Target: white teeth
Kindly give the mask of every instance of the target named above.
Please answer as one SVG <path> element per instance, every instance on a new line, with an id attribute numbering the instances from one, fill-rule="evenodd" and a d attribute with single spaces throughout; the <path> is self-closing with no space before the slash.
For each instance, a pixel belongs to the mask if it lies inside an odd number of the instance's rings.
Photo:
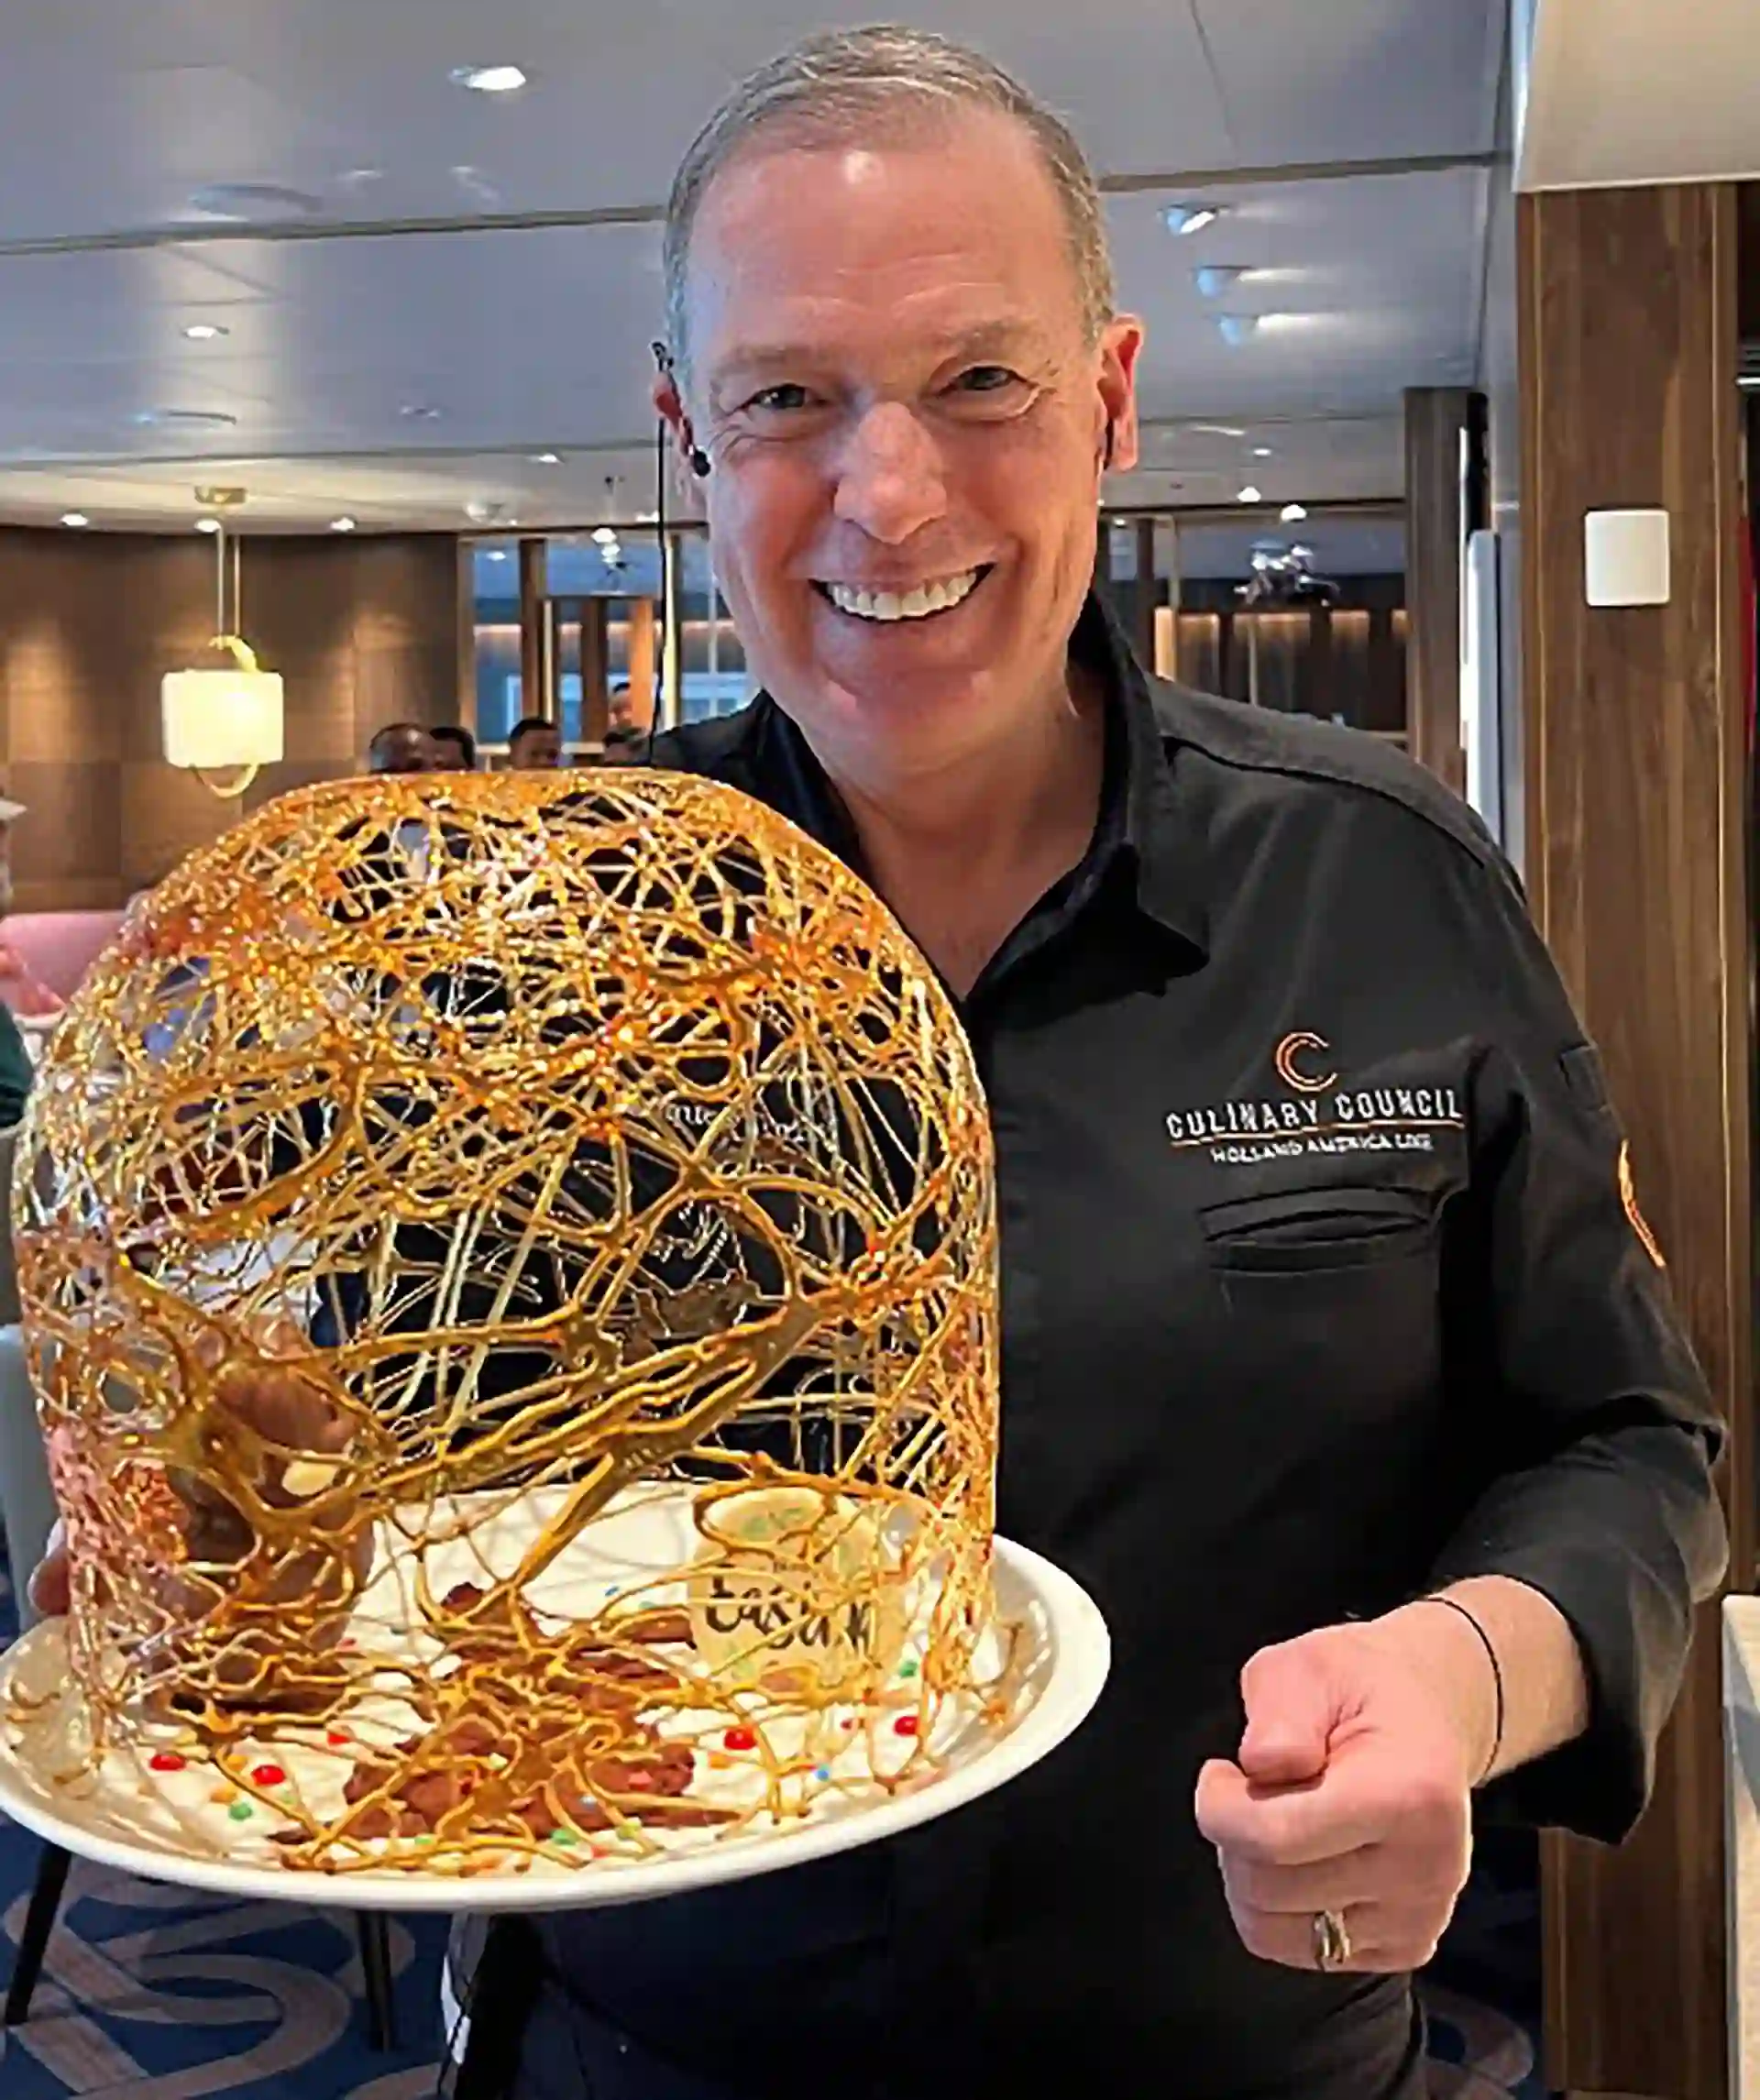
<path id="1" fill-rule="evenodd" d="M 979 572 L 975 569 L 960 576 L 924 583 L 904 593 L 875 592 L 832 582 L 824 586 L 832 602 L 841 611 L 881 623 L 920 619 L 961 604 L 979 582 Z"/>

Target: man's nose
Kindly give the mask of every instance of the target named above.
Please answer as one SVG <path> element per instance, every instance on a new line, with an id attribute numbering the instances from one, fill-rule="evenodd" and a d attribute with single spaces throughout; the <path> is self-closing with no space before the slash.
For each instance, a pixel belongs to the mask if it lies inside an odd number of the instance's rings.
<path id="1" fill-rule="evenodd" d="M 856 526 L 871 538 L 890 544 L 902 544 L 923 526 L 940 518 L 946 511 L 945 468 L 938 445 L 910 409 L 899 402 L 886 402 L 868 409 L 851 431 L 836 463 L 835 517 Z"/>

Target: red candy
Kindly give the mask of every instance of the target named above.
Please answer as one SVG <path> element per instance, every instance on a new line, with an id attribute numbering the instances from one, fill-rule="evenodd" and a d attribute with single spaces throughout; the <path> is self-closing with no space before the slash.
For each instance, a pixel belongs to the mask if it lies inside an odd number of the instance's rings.
<path id="1" fill-rule="evenodd" d="M 346 1730 L 333 1728 L 327 1732 L 326 1740 L 329 1744 L 337 1746 L 348 1743 L 352 1740 Z"/>
<path id="2" fill-rule="evenodd" d="M 918 1735 L 919 1732 L 919 1718 L 913 1714 L 906 1714 L 898 1718 L 894 1724 L 895 1732 L 900 1736 L 910 1737 Z"/>
<path id="3" fill-rule="evenodd" d="M 287 1775 L 280 1766 L 270 1764 L 264 1764 L 254 1768 L 250 1775 L 253 1783 L 263 1787 L 275 1787 L 287 1784 Z"/>
<path id="4" fill-rule="evenodd" d="M 734 1728 L 726 1732 L 723 1740 L 727 1750 L 736 1752 L 750 1752 L 757 1747 L 757 1739 L 754 1732 L 745 1728 Z"/>
<path id="5" fill-rule="evenodd" d="M 160 1752 L 152 1754 L 149 1760 L 149 1769 L 160 1773 L 174 1773 L 186 1769 L 186 1760 L 180 1754 L 170 1752 Z"/>

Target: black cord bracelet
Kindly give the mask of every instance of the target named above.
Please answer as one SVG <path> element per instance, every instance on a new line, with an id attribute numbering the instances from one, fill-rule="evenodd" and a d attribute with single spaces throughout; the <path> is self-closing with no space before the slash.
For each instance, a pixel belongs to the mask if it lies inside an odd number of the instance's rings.
<path id="1" fill-rule="evenodd" d="M 1476 1787 L 1484 1785 L 1494 1770 L 1502 1746 L 1505 1724 L 1505 1697 L 1502 1666 L 1493 1644 L 1484 1627 L 1474 1613 L 1455 1599 L 1440 1593 L 1428 1593 L 1417 1600 L 1439 1604 L 1456 1612 L 1471 1627 L 1483 1646 L 1491 1669 L 1495 1694 L 1493 1743 L 1483 1772 L 1474 1784 Z"/>

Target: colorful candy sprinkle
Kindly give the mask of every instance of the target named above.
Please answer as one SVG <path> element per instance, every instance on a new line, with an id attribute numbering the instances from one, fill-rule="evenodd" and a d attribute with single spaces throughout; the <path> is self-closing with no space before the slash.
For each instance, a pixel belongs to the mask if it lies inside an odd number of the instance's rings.
<path id="1" fill-rule="evenodd" d="M 738 1726 L 726 1732 L 723 1740 L 727 1749 L 735 1752 L 751 1752 L 757 1747 L 757 1737 L 752 1730 Z"/>
<path id="2" fill-rule="evenodd" d="M 228 1809 L 229 1818 L 236 1821 L 242 1821 L 250 1819 L 254 1813 L 251 1804 L 243 1800 L 235 1800 Z"/>
<path id="3" fill-rule="evenodd" d="M 174 1773 L 186 1769 L 186 1760 L 180 1754 L 170 1752 L 158 1752 L 149 1758 L 149 1766 L 152 1771 L 162 1773 Z"/>
<path id="4" fill-rule="evenodd" d="M 574 1832 L 566 1830 L 559 1829 L 550 1833 L 548 1842 L 561 1849 L 571 1849 L 578 1842 Z"/>
<path id="5" fill-rule="evenodd" d="M 226 1806 L 236 1802 L 238 1798 L 235 1789 L 229 1787 L 218 1787 L 210 1793 L 209 1798 L 212 1803 L 221 1806 Z"/>
<path id="6" fill-rule="evenodd" d="M 708 1754 L 707 1761 L 710 1770 L 724 1771 L 731 1767 L 732 1760 L 720 1753 L 712 1752 Z"/>
<path id="7" fill-rule="evenodd" d="M 894 1732 L 901 1737 L 914 1737 L 919 1733 L 919 1718 L 913 1714 L 907 1714 L 899 1717 L 894 1723 Z"/>
<path id="8" fill-rule="evenodd" d="M 845 1718 L 842 1723 L 842 1730 L 846 1732 L 853 1732 L 857 1727 L 857 1721 L 852 1718 Z"/>
<path id="9" fill-rule="evenodd" d="M 901 1664 L 898 1674 L 901 1678 L 908 1679 L 916 1677 L 918 1673 L 918 1664 L 913 1660 L 908 1660 Z"/>
<path id="10" fill-rule="evenodd" d="M 352 1739 L 347 1730 L 338 1727 L 333 1727 L 326 1732 L 326 1741 L 330 1745 L 336 1746 L 347 1744 Z"/>
<path id="11" fill-rule="evenodd" d="M 283 1768 L 274 1764 L 265 1763 L 251 1769 L 250 1777 L 254 1784 L 266 1788 L 282 1787 L 288 1783 L 287 1775 Z"/>
<path id="12" fill-rule="evenodd" d="M 815 1771 L 813 1776 L 816 1781 L 828 1782 L 831 1776 L 830 1767 L 826 1765 L 820 1765 Z"/>
<path id="13" fill-rule="evenodd" d="M 652 1774 L 641 1771 L 631 1772 L 626 1783 L 629 1790 L 643 1792 L 654 1790 L 654 1781 Z"/>

